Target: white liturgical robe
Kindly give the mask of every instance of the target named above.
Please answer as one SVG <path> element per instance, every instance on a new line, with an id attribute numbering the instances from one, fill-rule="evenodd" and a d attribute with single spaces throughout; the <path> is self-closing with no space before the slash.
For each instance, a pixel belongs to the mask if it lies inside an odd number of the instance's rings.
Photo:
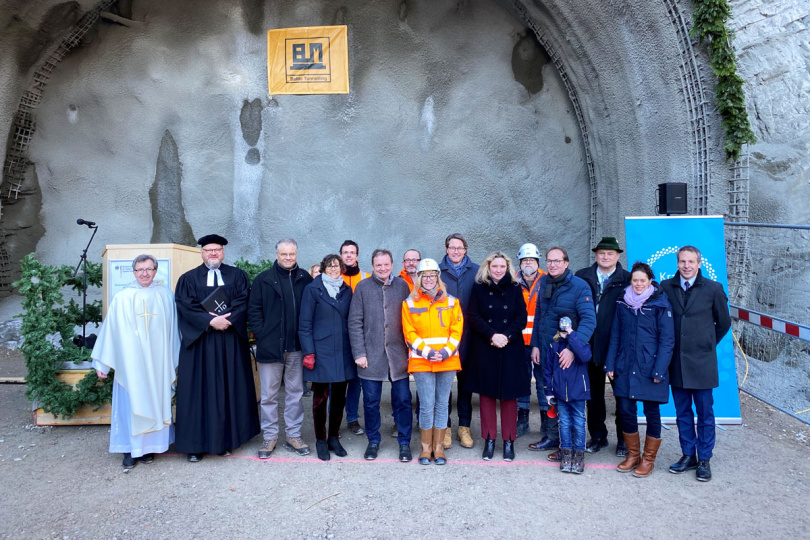
<path id="1" fill-rule="evenodd" d="M 115 369 L 110 452 L 128 452 L 126 437 L 130 438 L 133 457 L 146 453 L 165 451 L 170 443 L 172 422 L 172 397 L 180 348 L 180 344 L 174 296 L 167 287 L 153 283 L 149 288 L 133 283 L 115 295 L 99 333 L 92 355 L 94 368 L 104 373 Z M 152 436 L 163 430 L 167 430 L 158 437 Z M 144 443 L 143 438 L 152 439 Z M 127 427 L 128 433 L 121 432 Z"/>

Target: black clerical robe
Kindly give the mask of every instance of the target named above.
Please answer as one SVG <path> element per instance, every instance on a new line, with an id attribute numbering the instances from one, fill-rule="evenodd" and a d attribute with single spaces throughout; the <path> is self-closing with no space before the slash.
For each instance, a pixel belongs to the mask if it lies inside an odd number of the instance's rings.
<path id="1" fill-rule="evenodd" d="M 222 264 L 219 269 L 225 284 L 220 286 L 230 300 L 230 327 L 224 331 L 219 331 L 208 325 L 213 318 L 200 304 L 216 288 L 207 284 L 208 268 L 203 264 L 179 277 L 175 292 L 179 328 L 182 336 L 177 385 L 175 450 L 182 453 L 208 453 L 217 454 L 239 447 L 259 433 L 258 411 L 250 360 L 246 322 L 247 305 L 250 285 L 246 272 L 232 266 Z"/>

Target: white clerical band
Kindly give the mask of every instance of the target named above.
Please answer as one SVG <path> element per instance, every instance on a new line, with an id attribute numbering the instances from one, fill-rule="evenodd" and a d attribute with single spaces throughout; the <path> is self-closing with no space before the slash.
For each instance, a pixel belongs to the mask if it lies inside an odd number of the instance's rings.
<path id="1" fill-rule="evenodd" d="M 221 286 L 225 284 L 219 269 L 215 269 L 213 270 L 209 270 L 207 276 L 207 286 L 211 287 L 214 286 L 214 276 L 216 275 L 217 280 L 217 284 Z"/>

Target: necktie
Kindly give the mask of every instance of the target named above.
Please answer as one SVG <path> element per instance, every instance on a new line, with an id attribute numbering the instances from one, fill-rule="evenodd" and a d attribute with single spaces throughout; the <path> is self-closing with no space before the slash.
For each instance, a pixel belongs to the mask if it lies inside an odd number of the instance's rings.
<path id="1" fill-rule="evenodd" d="M 686 281 L 683 288 L 682 297 L 684 304 L 686 303 L 688 297 L 688 293 L 690 288 L 690 282 Z"/>

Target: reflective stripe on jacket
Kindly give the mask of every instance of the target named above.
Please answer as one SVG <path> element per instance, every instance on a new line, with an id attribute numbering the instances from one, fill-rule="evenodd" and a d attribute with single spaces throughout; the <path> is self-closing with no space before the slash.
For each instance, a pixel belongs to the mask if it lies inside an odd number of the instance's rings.
<path id="1" fill-rule="evenodd" d="M 410 296 L 402 303 L 402 323 L 405 340 L 409 348 L 409 358 L 408 373 L 421 372 L 459 371 L 461 367 L 458 348 L 461 339 L 464 320 L 458 299 L 442 291 L 432 300 L 422 293 L 416 301 Z M 430 355 L 438 351 L 444 359 L 439 362 L 429 360 Z"/>
<path id="2" fill-rule="evenodd" d="M 539 289 L 540 278 L 546 273 L 539 269 L 536 274 L 535 279 L 531 285 L 527 284 L 520 270 L 516 274 L 516 281 L 521 284 L 522 293 L 527 307 L 527 324 L 522 333 L 525 346 L 531 346 L 531 339 L 534 323 L 535 312 Z"/>

